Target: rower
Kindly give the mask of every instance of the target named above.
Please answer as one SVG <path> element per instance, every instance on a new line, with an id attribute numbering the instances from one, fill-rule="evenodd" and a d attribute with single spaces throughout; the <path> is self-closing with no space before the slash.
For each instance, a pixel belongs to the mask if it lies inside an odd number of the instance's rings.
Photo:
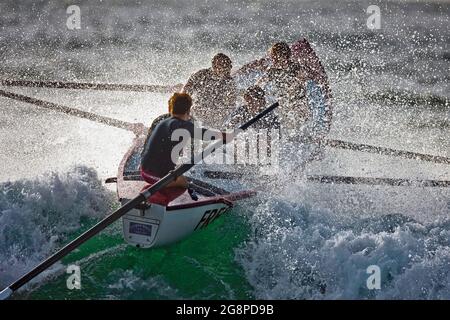
<path id="1" fill-rule="evenodd" d="M 158 124 L 164 120 L 168 119 L 172 116 L 170 108 L 170 105 L 169 108 L 169 112 L 167 113 L 165 113 L 159 116 L 155 119 L 153 121 L 147 132 L 146 138 L 144 143 L 143 146 L 146 146 L 148 141 L 148 140 L 151 136 L 152 131 L 155 129 Z M 142 150 L 141 158 L 143 157 L 144 151 L 145 149 Z"/>
<path id="2" fill-rule="evenodd" d="M 264 90 L 260 87 L 255 85 L 247 88 L 243 96 L 245 103 L 245 105 L 239 107 L 234 110 L 230 115 L 228 119 L 224 124 L 225 127 L 230 128 L 234 128 L 243 123 L 244 123 L 263 110 L 266 106 L 266 101 L 265 94 Z M 264 118 L 254 125 L 254 129 L 278 129 L 279 127 L 278 117 L 273 113 Z"/>
<path id="3" fill-rule="evenodd" d="M 249 164 L 254 164 L 265 165 L 269 164 L 268 160 L 272 158 L 272 142 L 274 137 L 272 133 L 276 134 L 280 127 L 278 118 L 273 112 L 254 125 L 254 130 L 249 130 L 242 138 L 235 141 L 236 149 L 234 149 L 234 157 L 235 163 L 246 163 L 242 159 L 248 159 Z M 255 85 L 246 89 L 243 96 L 245 104 L 235 109 L 224 124 L 225 128 L 233 129 L 246 122 L 266 108 L 267 105 L 264 90 L 260 87 Z M 252 152 L 254 157 L 249 156 Z M 239 142 L 242 145 L 238 146 Z M 241 160 L 238 161 L 238 156 Z"/>
<path id="4" fill-rule="evenodd" d="M 190 138 L 194 138 L 203 139 L 205 132 L 211 129 L 201 128 L 194 128 L 194 124 L 190 120 L 190 111 L 192 104 L 192 99 L 187 93 L 175 93 L 169 100 L 169 109 L 171 112 L 171 117 L 160 122 L 150 133 L 146 140 L 141 160 L 141 176 L 148 183 L 153 184 L 174 169 L 180 154 L 172 155 L 174 147 L 178 145 L 181 141 L 173 141 L 172 137 L 174 132 L 178 129 L 184 129 Z M 176 180 L 167 185 L 167 187 L 175 187 L 188 188 L 188 180 L 183 176 L 178 176 Z M 225 140 L 232 138 L 232 134 L 227 134 L 217 131 L 212 130 L 210 136 L 215 136 Z M 194 131 L 200 129 L 202 135 L 195 135 Z M 188 141 L 182 141 L 185 145 Z"/>
<path id="5" fill-rule="evenodd" d="M 280 120 L 283 131 L 287 130 L 293 133 L 312 116 L 306 101 L 305 97 L 305 82 L 309 79 L 309 75 L 299 63 L 291 59 L 291 50 L 288 44 L 284 42 L 279 42 L 272 46 L 269 53 L 272 63 L 268 68 L 264 76 L 259 80 L 257 84 L 264 88 L 267 94 L 280 101 L 280 108 L 279 112 Z"/>
<path id="6" fill-rule="evenodd" d="M 228 114 L 235 108 L 237 96 L 237 87 L 235 82 L 231 76 L 232 62 L 228 56 L 222 53 L 218 53 L 213 57 L 211 68 L 201 70 L 193 74 L 189 79 L 183 89 L 183 92 L 190 94 L 194 100 L 194 104 L 192 110 L 192 114 L 196 120 L 200 121 L 205 125 L 209 127 L 215 127 L 223 123 Z"/>

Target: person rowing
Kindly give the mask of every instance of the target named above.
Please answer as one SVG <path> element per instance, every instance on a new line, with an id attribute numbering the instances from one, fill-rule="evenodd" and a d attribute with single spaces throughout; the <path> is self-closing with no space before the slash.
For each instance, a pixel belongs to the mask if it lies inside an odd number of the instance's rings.
<path id="1" fill-rule="evenodd" d="M 290 135 L 295 135 L 298 128 L 307 122 L 311 117 L 311 112 L 308 107 L 305 97 L 305 83 L 313 76 L 309 69 L 292 58 L 292 52 L 289 46 L 286 42 L 277 42 L 269 50 L 269 57 L 260 59 L 247 64 L 242 67 L 233 75 L 238 78 L 242 75 L 256 72 L 257 76 L 254 80 L 254 83 L 262 88 L 266 92 L 266 96 L 269 101 L 276 100 L 280 102 L 280 107 L 278 114 L 282 130 Z"/>
<path id="2" fill-rule="evenodd" d="M 270 50 L 270 56 L 272 63 L 268 68 L 263 76 L 257 83 L 260 86 L 266 91 L 266 94 L 280 101 L 280 108 L 279 113 L 281 126 L 286 135 L 288 131 L 290 135 L 295 135 L 298 128 L 309 120 L 311 116 L 310 110 L 305 99 L 305 84 L 309 77 L 308 73 L 305 70 L 299 63 L 291 59 L 291 50 L 288 44 L 284 42 L 280 42 L 273 45 Z"/>
<path id="3" fill-rule="evenodd" d="M 183 140 L 186 133 L 190 139 L 201 139 L 210 140 L 214 137 L 225 140 L 232 138 L 232 134 L 223 133 L 219 131 L 205 128 L 195 128 L 194 123 L 190 121 L 190 113 L 192 102 L 190 95 L 183 93 L 174 93 L 169 100 L 170 117 L 160 122 L 150 133 L 146 140 L 142 154 L 140 170 L 142 178 L 151 185 L 174 169 L 180 156 L 180 152 L 175 152 L 174 149 L 180 142 L 185 146 L 188 142 Z M 183 176 L 179 176 L 176 180 L 168 184 L 165 188 L 174 187 L 188 188 L 188 180 Z M 195 135 L 195 130 L 199 130 L 201 134 Z M 176 140 L 175 135 L 182 139 L 182 141 Z M 208 131 L 207 135 L 204 134 Z"/>
<path id="4" fill-rule="evenodd" d="M 243 123 L 247 121 L 251 118 L 256 114 L 260 112 L 265 109 L 266 103 L 265 92 L 261 87 L 254 85 L 247 88 L 243 96 L 245 104 L 237 108 L 230 114 L 228 119 L 225 121 L 224 126 L 228 128 L 234 128 Z M 273 113 L 264 118 L 260 120 L 258 123 L 254 125 L 254 129 L 279 129 L 279 124 L 278 117 Z"/>
<path id="5" fill-rule="evenodd" d="M 273 138 L 272 133 L 280 128 L 278 117 L 273 113 L 271 113 L 253 126 L 253 129 L 245 134 L 246 140 L 238 139 L 235 143 L 242 143 L 239 149 L 238 145 L 236 150 L 244 151 L 244 154 L 252 152 L 256 152 L 255 157 L 249 157 L 249 164 L 254 164 L 267 165 L 272 154 L 272 148 L 271 143 Z M 266 104 L 265 91 L 260 87 L 255 85 L 247 88 L 243 95 L 245 104 L 235 109 L 224 124 L 224 128 L 233 129 L 246 122 L 266 108 Z M 241 159 L 238 161 L 237 157 L 246 158 L 237 152 L 235 155 L 235 163 L 243 163 Z M 253 143 L 249 144 L 249 140 L 253 140 Z"/>
<path id="6" fill-rule="evenodd" d="M 284 42 L 278 42 L 271 47 L 269 51 L 269 58 L 261 59 L 244 66 L 239 72 L 245 73 L 253 70 L 257 70 L 262 73 L 256 83 L 264 89 L 268 98 L 277 99 L 280 103 L 280 108 L 278 113 L 280 124 L 282 143 L 280 153 L 286 164 L 300 163 L 302 167 L 311 160 L 321 158 L 323 151 L 320 145 L 320 140 L 323 139 L 323 135 L 318 135 L 315 127 L 313 114 L 306 98 L 306 84 L 308 80 L 314 80 L 316 75 L 303 59 L 301 63 L 292 58 L 292 52 L 288 44 Z M 305 52 L 304 56 L 308 56 L 308 52 Z"/>
<path id="7" fill-rule="evenodd" d="M 210 127 L 215 127 L 223 123 L 228 114 L 235 108 L 237 99 L 238 92 L 236 84 L 231 76 L 232 62 L 228 56 L 222 53 L 218 53 L 213 57 L 211 68 L 201 70 L 193 74 L 186 83 L 182 91 L 191 95 L 193 100 L 192 114 L 196 120 L 200 121 L 204 125 Z"/>

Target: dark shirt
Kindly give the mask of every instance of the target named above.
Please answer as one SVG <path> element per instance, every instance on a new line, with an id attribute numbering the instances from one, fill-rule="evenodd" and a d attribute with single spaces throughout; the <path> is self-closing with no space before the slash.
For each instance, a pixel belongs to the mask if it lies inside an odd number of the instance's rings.
<path id="1" fill-rule="evenodd" d="M 150 138 L 151 134 L 151 133 L 161 121 L 165 120 L 171 117 L 171 115 L 170 113 L 166 113 L 157 117 L 152 123 L 149 129 L 148 130 L 146 138 L 144 143 L 144 147 L 146 146 L 149 138 Z M 142 152 L 141 158 L 143 157 L 143 153 Z"/>
<path id="2" fill-rule="evenodd" d="M 173 117 L 161 121 L 150 133 L 146 140 L 142 154 L 141 163 L 141 167 L 144 171 L 151 172 L 160 177 L 162 177 L 175 168 L 176 164 L 172 160 L 171 156 L 173 148 L 183 140 L 183 138 L 177 141 L 172 141 L 172 133 L 178 129 L 185 129 L 189 134 L 191 138 L 194 138 L 194 130 L 195 132 L 194 124 L 190 121 L 186 121 Z M 201 130 L 201 136 L 198 137 L 202 139 L 204 132 L 208 129 L 202 128 L 196 128 Z"/>

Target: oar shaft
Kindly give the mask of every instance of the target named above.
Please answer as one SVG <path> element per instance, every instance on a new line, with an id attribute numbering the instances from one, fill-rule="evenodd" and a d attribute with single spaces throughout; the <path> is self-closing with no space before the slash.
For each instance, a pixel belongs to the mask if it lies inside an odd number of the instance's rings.
<path id="1" fill-rule="evenodd" d="M 329 139 L 325 141 L 325 144 L 331 147 L 335 148 L 351 150 L 364 152 L 375 153 L 383 155 L 403 157 L 403 158 L 434 162 L 437 163 L 450 164 L 450 158 L 446 157 L 432 155 L 406 151 L 393 149 L 384 147 L 375 146 L 364 144 L 360 144 L 346 141 Z"/>
<path id="2" fill-rule="evenodd" d="M 99 222 L 91 228 L 59 250 L 12 284 L 8 288 L 13 291 L 17 290 L 32 279 L 71 252 L 85 242 L 94 236 L 127 213 L 149 197 L 161 189 L 170 182 L 174 180 L 175 178 L 174 174 L 168 174 L 149 188 L 143 191 L 136 197 L 128 202 Z"/>
<path id="3" fill-rule="evenodd" d="M 313 182 L 328 184 L 347 184 L 370 185 L 375 185 L 396 186 L 400 187 L 404 186 L 415 187 L 442 187 L 440 188 L 450 187 L 450 181 L 440 180 L 418 180 L 398 178 L 384 178 L 362 177 L 336 176 L 307 176 L 308 181 Z"/>
<path id="4" fill-rule="evenodd" d="M 20 80 L 12 80 L 8 79 L 6 80 L 1 80 L 0 84 L 4 86 L 12 86 L 33 87 L 46 88 L 69 89 L 85 89 L 96 90 L 119 91 L 149 92 L 162 93 L 169 93 L 173 91 L 177 91 L 182 88 L 182 84 L 172 85 L 150 85 L 128 84 L 95 83 L 83 82 L 71 82 L 49 81 Z"/>
<path id="5" fill-rule="evenodd" d="M 15 291 L 55 263 L 60 260 L 80 245 L 88 240 L 111 224 L 140 203 L 146 199 L 141 193 L 139 196 L 131 200 L 114 212 L 98 223 L 90 229 L 75 239 L 51 256 L 42 262 L 29 272 L 8 287 L 12 290 Z"/>
<path id="6" fill-rule="evenodd" d="M 277 101 L 270 106 L 250 120 L 243 124 L 238 128 L 241 130 L 245 130 L 259 120 L 264 117 L 271 112 L 280 105 L 279 104 Z"/>
<path id="7" fill-rule="evenodd" d="M 0 90 L 0 96 L 35 105 L 39 107 L 63 113 L 69 115 L 78 117 L 86 119 L 111 126 L 123 129 L 133 131 L 134 124 L 127 122 L 99 115 L 85 111 L 50 102 L 11 92 Z"/>
<path id="8" fill-rule="evenodd" d="M 401 187 L 405 186 L 418 187 L 436 187 L 441 188 L 450 187 L 450 181 L 442 180 L 419 180 L 400 178 L 388 178 L 366 177 L 338 176 L 322 175 L 307 175 L 307 182 L 312 182 L 326 184 L 342 184 L 365 185 L 376 185 L 397 186 Z M 234 180 L 243 178 L 245 174 L 238 172 L 214 171 L 209 171 L 207 170 L 202 173 L 207 178 L 213 179 Z M 262 176 L 262 178 L 270 178 L 270 176 Z"/>

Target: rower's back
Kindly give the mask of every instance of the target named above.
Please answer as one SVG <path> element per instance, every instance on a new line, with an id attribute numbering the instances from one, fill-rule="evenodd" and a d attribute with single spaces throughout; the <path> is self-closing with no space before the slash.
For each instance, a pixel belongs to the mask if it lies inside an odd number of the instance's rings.
<path id="1" fill-rule="evenodd" d="M 218 53 L 213 58 L 211 68 L 201 70 L 193 74 L 189 79 L 184 87 L 183 91 L 191 95 L 193 99 L 192 115 L 204 125 L 213 128 L 219 128 L 227 117 L 234 109 L 236 105 L 238 90 L 235 81 L 231 76 L 232 62 L 228 56 L 222 53 Z"/>
<path id="2" fill-rule="evenodd" d="M 277 113 L 283 130 L 295 131 L 300 126 L 306 122 L 311 116 L 305 98 L 304 100 L 306 78 L 304 70 L 299 63 L 292 61 L 289 65 L 283 68 L 272 66 L 268 68 L 265 75 L 258 83 L 262 87 L 263 87 L 268 96 L 280 103 L 280 107 Z"/>
<path id="3" fill-rule="evenodd" d="M 161 177 L 163 176 L 175 168 L 176 163 L 173 161 L 178 159 L 177 155 L 175 155 L 177 159 L 172 159 L 172 152 L 177 144 L 183 143 L 183 147 L 189 141 L 171 139 L 176 130 L 186 130 L 190 137 L 194 137 L 194 124 L 190 121 L 186 121 L 172 116 L 161 121 L 151 132 L 147 138 L 142 154 L 141 163 L 141 168 L 145 171 L 152 172 Z"/>
<path id="4" fill-rule="evenodd" d="M 203 125 L 210 127 L 218 127 L 235 107 L 237 96 L 237 87 L 235 82 L 231 76 L 227 77 L 217 77 L 211 69 L 202 69 L 193 75 L 188 81 L 185 92 L 191 95 L 193 99 L 193 106 L 191 111 L 195 119 L 203 123 Z"/>

